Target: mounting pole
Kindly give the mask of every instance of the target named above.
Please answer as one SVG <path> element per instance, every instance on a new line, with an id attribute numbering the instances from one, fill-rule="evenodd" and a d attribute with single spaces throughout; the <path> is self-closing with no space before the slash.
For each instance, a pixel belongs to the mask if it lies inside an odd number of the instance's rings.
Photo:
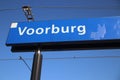
<path id="1" fill-rule="evenodd" d="M 41 75 L 42 61 L 42 54 L 40 53 L 40 49 L 39 49 L 35 52 L 34 56 L 33 63 L 31 76 L 31 80 L 40 80 Z"/>
<path id="2" fill-rule="evenodd" d="M 35 52 L 33 60 L 32 71 L 31 75 L 31 79 L 29 80 L 40 80 L 41 75 L 42 61 L 42 55 L 40 49 L 38 48 Z M 30 6 L 24 6 L 22 7 L 23 11 L 24 12 L 26 17 L 29 22 L 31 21 L 35 21 L 34 20 L 31 10 Z"/>

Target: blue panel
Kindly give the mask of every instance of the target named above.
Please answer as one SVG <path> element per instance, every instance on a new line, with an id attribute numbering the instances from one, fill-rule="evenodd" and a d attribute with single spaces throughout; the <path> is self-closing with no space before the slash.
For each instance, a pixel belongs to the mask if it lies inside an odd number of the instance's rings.
<path id="1" fill-rule="evenodd" d="M 118 16 L 114 17 L 100 18 L 82 19 L 64 20 L 50 20 L 46 21 L 30 22 L 22 22 L 12 23 L 11 26 L 8 36 L 8 38 L 6 44 L 11 46 L 12 45 L 18 45 L 26 43 L 31 44 L 31 43 L 35 43 L 58 42 L 64 42 L 71 41 L 69 42 L 76 41 L 84 41 L 101 40 L 113 40 L 120 39 L 120 17 Z"/>

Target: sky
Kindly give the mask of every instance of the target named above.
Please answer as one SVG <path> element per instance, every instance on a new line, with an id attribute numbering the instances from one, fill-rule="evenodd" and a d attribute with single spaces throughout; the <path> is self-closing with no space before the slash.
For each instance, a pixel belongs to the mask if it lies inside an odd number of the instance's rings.
<path id="1" fill-rule="evenodd" d="M 31 72 L 27 67 L 23 61 L 19 59 L 20 55 L 26 61 L 30 68 L 32 68 L 32 60 L 34 53 L 35 52 L 20 52 L 12 53 L 11 51 L 11 47 L 8 47 L 5 45 L 8 34 L 8 32 L 10 28 L 10 24 L 13 22 L 22 22 L 27 21 L 27 20 L 22 10 L 22 6 L 27 6 L 25 5 L 31 6 L 33 15 L 35 21 L 46 20 L 58 20 L 71 19 L 90 18 L 103 17 L 120 16 L 120 0 L 1 0 L 0 3 L 0 55 L 0 80 L 30 80 Z M 43 59 L 41 76 L 41 80 L 120 80 L 120 49 L 105 49 L 101 50 L 86 50 L 56 51 L 40 51 L 43 55 Z M 102 56 L 108 56 L 106 57 L 100 57 Z M 73 58 L 75 57 L 81 57 L 79 58 Z M 31 59 L 26 59 L 29 58 Z"/>

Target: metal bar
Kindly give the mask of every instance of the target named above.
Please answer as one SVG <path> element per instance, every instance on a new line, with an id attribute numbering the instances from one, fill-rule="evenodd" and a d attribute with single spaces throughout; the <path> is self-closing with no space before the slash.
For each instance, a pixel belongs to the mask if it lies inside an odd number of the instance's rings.
<path id="1" fill-rule="evenodd" d="M 42 61 L 42 53 L 41 55 L 40 50 L 37 50 L 34 55 L 33 63 L 31 76 L 31 80 L 40 80 L 41 75 Z"/>
<path id="2" fill-rule="evenodd" d="M 25 60 L 20 56 L 19 60 L 22 60 L 30 71 L 31 71 L 31 69 Z"/>

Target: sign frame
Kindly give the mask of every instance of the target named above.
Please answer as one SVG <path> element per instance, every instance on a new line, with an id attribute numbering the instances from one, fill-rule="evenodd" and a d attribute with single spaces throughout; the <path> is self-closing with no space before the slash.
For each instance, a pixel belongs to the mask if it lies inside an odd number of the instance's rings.
<path id="1" fill-rule="evenodd" d="M 8 38 L 6 42 L 6 45 L 12 47 L 11 51 L 14 52 L 22 52 L 35 51 L 38 47 L 42 50 L 44 51 L 59 50 L 74 50 L 99 49 L 119 49 L 120 47 L 120 34 L 119 36 L 120 30 L 120 16 L 116 16 L 114 17 L 97 18 L 85 19 L 67 20 L 54 20 L 46 21 L 34 22 L 19 22 L 25 27 L 18 27 L 22 25 L 17 25 L 20 23 L 15 23 L 11 25 L 11 28 L 9 32 Z M 36 27 L 36 31 L 34 31 L 34 27 L 28 27 L 31 26 L 39 25 L 41 24 L 43 26 L 50 26 L 51 24 L 51 27 L 43 27 L 45 28 L 40 27 Z M 12 32 L 18 29 L 19 35 L 20 36 L 16 35 L 18 33 Z M 91 30 L 88 26 L 90 25 L 94 26 Z M 47 31 L 42 32 L 44 31 L 42 30 L 46 28 Z M 59 29 L 63 30 L 64 28 L 64 33 Z M 27 35 L 26 41 L 25 39 L 24 39 L 26 35 Z M 40 42 L 37 40 L 38 38 L 41 40 Z M 61 27 L 57 27 L 62 25 L 61 24 L 63 25 L 65 25 Z M 35 36 L 36 40 L 35 42 L 34 39 L 33 39 Z M 18 36 L 16 38 L 12 37 L 14 36 Z M 34 36 L 34 37 L 29 38 L 33 35 Z M 40 34 L 37 37 L 36 35 Z M 66 26 L 65 30 L 64 27 L 65 26 Z M 107 35 L 106 37 L 106 33 L 107 31 Z M 115 34 L 119 34 L 116 36 Z M 114 28 L 115 30 L 113 33 Z M 90 29 L 91 31 L 91 32 L 89 31 Z M 97 30 L 97 32 L 94 31 Z M 37 32 L 36 33 L 36 34 L 33 33 Z M 73 24 L 75 23 L 76 25 Z M 28 24 L 30 25 L 25 25 Z M 66 25 L 69 24 L 71 25 Z M 107 28 L 106 26 L 107 23 Z M 51 29 L 51 34 L 50 32 Z M 65 36 L 62 35 L 64 34 Z M 97 24 L 97 28 L 96 26 Z M 111 26 L 112 24 L 112 28 Z M 40 39 L 39 37 L 40 35 Z M 17 27 L 19 28 L 16 28 Z M 72 38 L 73 37 L 75 38 Z M 47 39 L 48 38 L 50 39 Z"/>

